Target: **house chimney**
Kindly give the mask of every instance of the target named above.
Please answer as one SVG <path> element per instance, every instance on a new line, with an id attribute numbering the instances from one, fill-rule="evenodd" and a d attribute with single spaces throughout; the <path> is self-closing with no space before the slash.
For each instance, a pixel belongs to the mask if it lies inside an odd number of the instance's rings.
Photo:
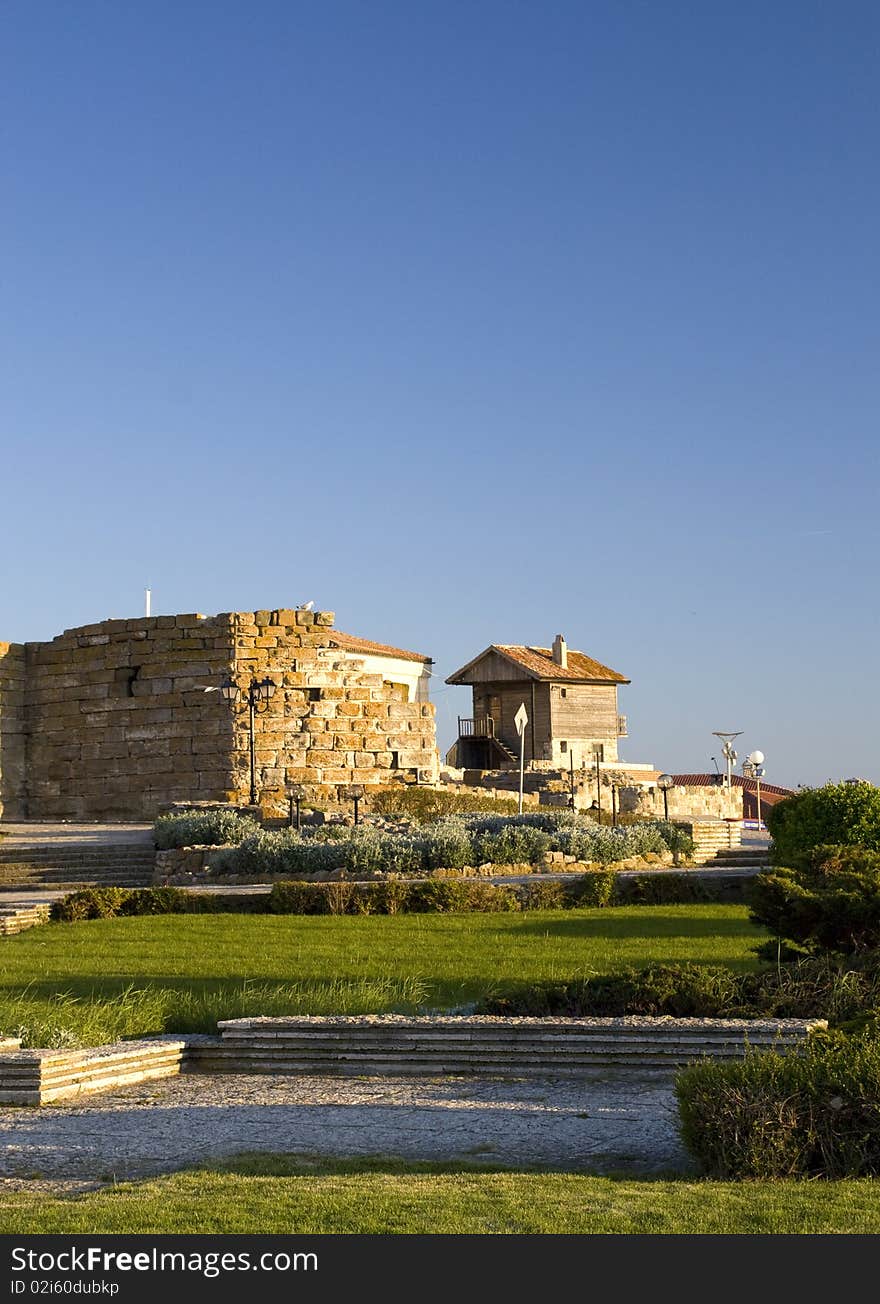
<path id="1" fill-rule="evenodd" d="M 552 650 L 552 658 L 555 664 L 564 669 L 568 669 L 567 646 L 564 638 L 561 634 L 557 634 L 554 640 Z"/>

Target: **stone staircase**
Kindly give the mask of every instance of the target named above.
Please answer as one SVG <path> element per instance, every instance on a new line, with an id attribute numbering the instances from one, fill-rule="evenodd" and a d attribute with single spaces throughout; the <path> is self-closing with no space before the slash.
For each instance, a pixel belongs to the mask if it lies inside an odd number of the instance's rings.
<path id="1" fill-rule="evenodd" d="M 733 869 L 747 871 L 756 874 L 765 870 L 769 867 L 769 847 L 760 847 L 742 846 L 738 847 L 722 848 L 717 850 L 703 862 L 702 869 Z"/>
<path id="2" fill-rule="evenodd" d="M 146 887 L 151 884 L 156 852 L 150 844 L 126 843 L 77 844 L 66 842 L 61 845 L 22 845 L 18 843 L 6 847 L 0 839 L 0 892 L 12 889 L 32 888 L 78 888 L 88 886 Z"/>

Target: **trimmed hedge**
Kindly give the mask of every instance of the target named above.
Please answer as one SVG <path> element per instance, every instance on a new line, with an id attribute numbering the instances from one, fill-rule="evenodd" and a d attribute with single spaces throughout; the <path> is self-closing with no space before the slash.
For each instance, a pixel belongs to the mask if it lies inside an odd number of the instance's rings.
<path id="1" fill-rule="evenodd" d="M 269 911 L 282 914 L 361 914 L 499 912 L 539 909 L 562 909 L 606 905 L 610 899 L 613 875 L 598 872 L 575 879 L 570 883 L 553 882 L 520 886 L 440 880 L 409 882 L 404 880 L 370 883 L 339 882 L 318 884 L 295 882 L 276 884 L 269 895 Z"/>
<path id="2" fill-rule="evenodd" d="M 108 887 L 82 889 L 64 896 L 52 904 L 50 914 L 52 921 L 69 923 L 95 919 L 145 915 L 219 913 L 268 913 L 268 901 L 266 897 L 223 893 L 191 893 L 179 888 L 163 887 L 136 889 Z"/>
<path id="3" fill-rule="evenodd" d="M 71 893 L 53 904 L 50 918 L 61 923 L 122 916 L 194 913 L 359 914 L 496 912 L 605 906 L 611 902 L 614 874 L 599 870 L 566 882 L 555 880 L 513 886 L 442 879 L 423 881 L 389 880 L 376 882 L 278 883 L 265 895 L 190 892 L 177 888 L 90 888 Z"/>
<path id="4" fill-rule="evenodd" d="M 880 1175 L 880 1035 L 873 1029 L 849 1038 L 839 1033 L 812 1037 L 803 1053 L 783 1057 L 772 1053 L 749 1053 L 743 1061 L 732 1063 L 702 1062 L 680 1071 L 675 1084 L 684 1142 L 709 1176 L 720 1178 L 873 1177 Z"/>

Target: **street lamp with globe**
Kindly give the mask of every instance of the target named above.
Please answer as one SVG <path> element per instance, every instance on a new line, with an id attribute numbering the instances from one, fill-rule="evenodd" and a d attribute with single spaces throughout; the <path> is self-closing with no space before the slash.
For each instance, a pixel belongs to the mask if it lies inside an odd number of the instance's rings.
<path id="1" fill-rule="evenodd" d="M 754 777 L 756 782 L 757 825 L 760 830 L 761 824 L 761 791 L 760 782 L 764 772 L 764 753 L 756 749 L 750 753 L 743 765 L 744 774 L 748 777 Z"/>
<path id="2" fill-rule="evenodd" d="M 669 816 L 668 811 L 668 792 L 675 784 L 673 776 L 667 773 L 662 773 L 658 778 L 657 785 L 661 790 L 663 794 L 664 808 L 664 819 L 668 821 Z"/>

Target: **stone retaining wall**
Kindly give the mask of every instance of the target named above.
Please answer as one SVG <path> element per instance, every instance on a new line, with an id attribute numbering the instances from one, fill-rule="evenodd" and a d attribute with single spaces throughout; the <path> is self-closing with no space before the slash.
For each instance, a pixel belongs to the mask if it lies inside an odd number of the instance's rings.
<path id="1" fill-rule="evenodd" d="M 65 1051 L 37 1049 L 33 1050 L 0 1049 L 0 1102 L 27 1105 L 39 1105 L 113 1089 L 122 1086 L 176 1075 L 180 1072 L 186 1049 L 185 1039 L 158 1038 L 149 1040 L 116 1043 L 95 1048 Z"/>
<path id="2" fill-rule="evenodd" d="M 827 1026 L 823 1020 L 760 1020 L 682 1019 L 634 1017 L 565 1019 L 474 1016 L 417 1017 L 382 1015 L 371 1016 L 238 1019 L 218 1023 L 222 1041 L 218 1047 L 202 1046 L 194 1066 L 204 1071 L 298 1073 L 411 1074 L 427 1075 L 465 1073 L 525 1076 L 569 1076 L 604 1067 L 672 1069 L 706 1055 L 718 1059 L 742 1058 L 747 1047 L 787 1053 L 802 1045 L 812 1030 Z"/>
<path id="3" fill-rule="evenodd" d="M 811 1032 L 827 1026 L 824 1020 L 736 1020 L 623 1017 L 585 1019 L 370 1015 L 359 1016 L 238 1019 L 218 1023 L 220 1035 L 169 1036 L 74 1051 L 20 1050 L 15 1039 L 0 1039 L 0 1104 L 41 1105 L 190 1071 L 203 1073 L 401 1075 L 476 1074 L 493 1077 L 573 1077 L 609 1069 L 669 1071 L 703 1056 L 719 1059 L 741 1058 L 748 1048 L 792 1054 L 804 1045 Z"/>
<path id="4" fill-rule="evenodd" d="M 503 877 L 562 873 L 583 874 L 599 869 L 652 871 L 673 865 L 672 852 L 652 854 L 650 858 L 634 857 L 607 866 L 579 861 L 560 852 L 548 853 L 540 864 L 487 864 L 457 868 L 440 868 L 421 871 L 415 874 L 395 875 L 380 871 L 362 874 L 343 869 L 305 873 L 288 872 L 280 874 L 238 875 L 214 873 L 211 868 L 211 857 L 221 849 L 214 846 L 169 849 L 156 853 L 153 886 L 233 885 L 242 883 L 302 881 L 307 882 L 343 881 L 356 882 L 381 881 L 393 878 L 421 879 L 426 878 L 447 879 Z"/>

